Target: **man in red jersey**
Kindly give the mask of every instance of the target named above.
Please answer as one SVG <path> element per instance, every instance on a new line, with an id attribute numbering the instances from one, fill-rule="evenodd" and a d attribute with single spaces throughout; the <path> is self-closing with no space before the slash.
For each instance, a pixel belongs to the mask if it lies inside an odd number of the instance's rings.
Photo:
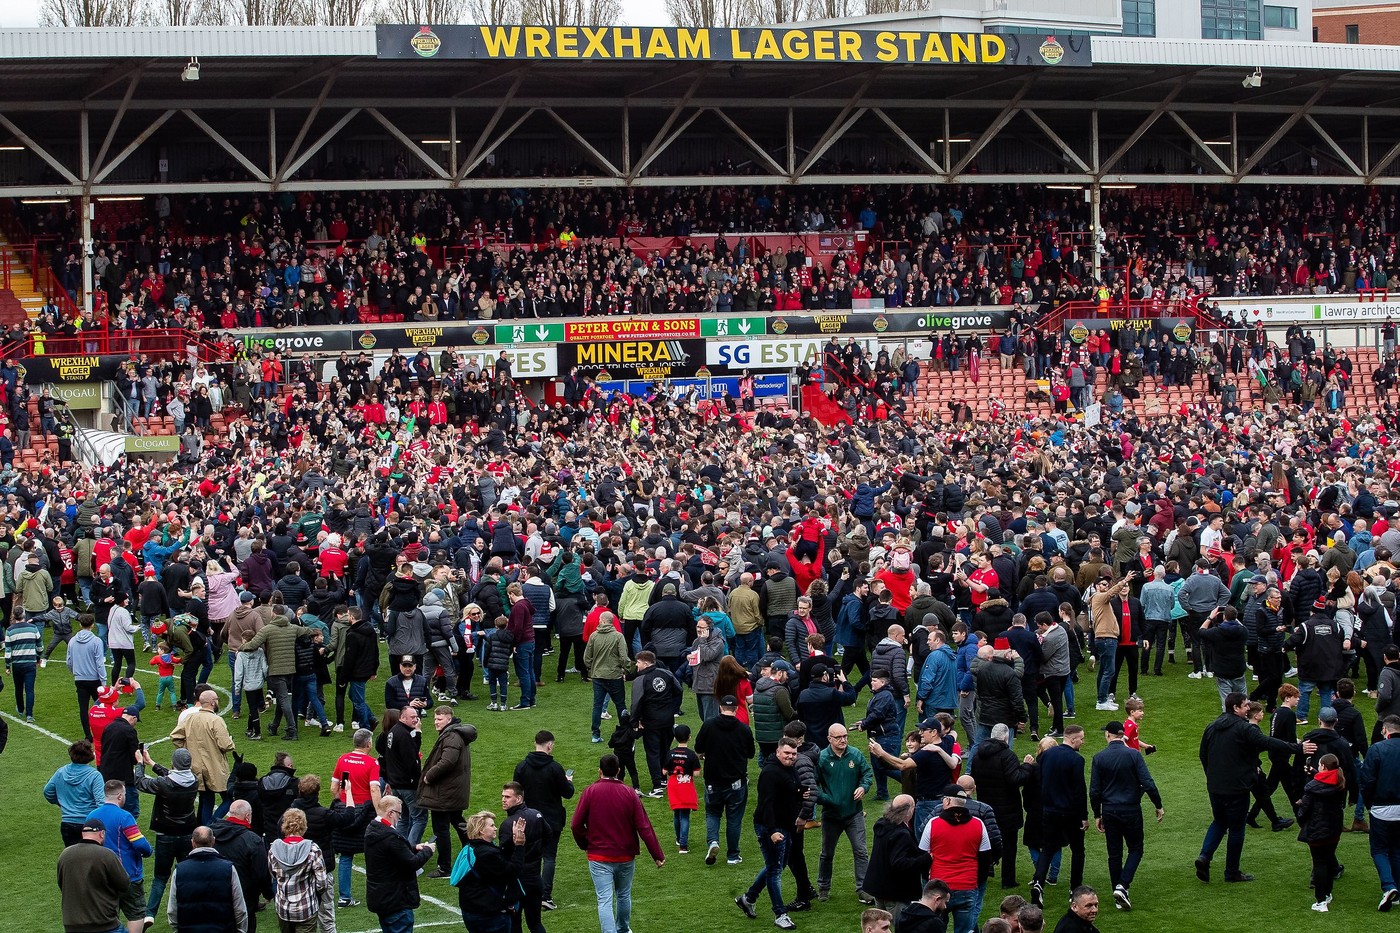
<path id="1" fill-rule="evenodd" d="M 372 801 L 377 811 L 381 799 L 380 772 L 378 762 L 372 750 L 373 734 L 369 729 L 359 728 L 353 734 L 353 750 L 339 757 L 332 771 L 332 792 L 349 807 L 356 807 L 368 800 Z M 363 842 L 357 847 L 343 847 L 337 833 L 336 851 L 338 855 L 337 874 L 339 905 L 343 907 L 352 906 L 351 879 L 353 853 L 363 851 Z"/>

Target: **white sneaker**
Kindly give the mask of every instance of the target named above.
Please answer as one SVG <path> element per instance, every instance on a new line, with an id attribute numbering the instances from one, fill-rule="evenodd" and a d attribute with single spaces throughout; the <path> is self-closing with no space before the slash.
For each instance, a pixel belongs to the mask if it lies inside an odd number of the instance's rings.
<path id="1" fill-rule="evenodd" d="M 1318 912 L 1329 912 L 1329 907 L 1327 901 L 1321 901 L 1311 905 L 1311 910 Z"/>
<path id="2" fill-rule="evenodd" d="M 1098 703 L 1096 705 L 1096 710 L 1101 711 L 1117 711 L 1119 708 L 1115 702 L 1109 701 L 1108 702 Z"/>
<path id="3" fill-rule="evenodd" d="M 1202 678 L 1202 674 L 1199 672 L 1193 672 L 1187 674 L 1189 679 L 1196 679 L 1198 680 Z"/>
<path id="4" fill-rule="evenodd" d="M 360 724 L 356 721 L 351 721 L 350 727 L 352 731 L 356 731 L 360 729 Z"/>
<path id="5" fill-rule="evenodd" d="M 334 733 L 343 733 L 345 726 L 341 723 L 336 723 L 333 729 Z"/>
<path id="6" fill-rule="evenodd" d="M 790 918 L 788 914 L 785 913 L 778 916 L 774 921 L 774 925 L 781 929 L 788 930 L 795 929 L 796 925 L 794 921 Z M 1325 904 L 1321 909 L 1326 910 Z"/>
<path id="7" fill-rule="evenodd" d="M 1297 674 L 1297 667 L 1291 667 L 1285 674 L 1285 678 L 1295 677 Z"/>
<path id="8" fill-rule="evenodd" d="M 1214 679 L 1214 673 L 1208 670 L 1204 672 L 1204 678 L 1209 679 Z"/>
<path id="9" fill-rule="evenodd" d="M 604 720 L 611 720 L 612 717 L 609 711 L 605 710 L 601 713 L 600 718 Z"/>

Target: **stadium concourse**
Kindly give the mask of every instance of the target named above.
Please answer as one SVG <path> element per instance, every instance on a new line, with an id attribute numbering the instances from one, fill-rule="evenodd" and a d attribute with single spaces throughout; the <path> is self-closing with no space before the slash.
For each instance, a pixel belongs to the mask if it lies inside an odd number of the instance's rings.
<path id="1" fill-rule="evenodd" d="M 33 276 L 44 305 L 14 313 L 1 373 L 0 540 L 8 708 L 0 710 L 1 790 L 19 806 L 0 826 L 0 850 L 58 875 L 26 886 L 27 905 L 75 933 L 177 929 L 404 930 L 433 927 L 727 930 L 754 920 L 815 931 L 1177 931 L 1209 909 L 1246 933 L 1326 912 L 1358 927 L 1400 900 L 1400 655 L 1394 629 L 1400 500 L 1395 328 L 1377 303 L 1396 274 L 1395 121 L 1372 101 L 1392 64 L 1384 51 L 1104 39 L 1072 44 L 954 40 L 977 60 L 838 73 L 833 62 L 515 62 L 434 28 L 391 30 L 181 30 L 0 36 L 0 108 L 42 181 L 2 177 L 5 284 Z M 96 464 L 69 398 L 91 382 L 98 411 L 132 430 L 132 454 Z M 798 347 L 790 365 L 741 368 L 728 322 Z M 1288 76 L 1259 101 L 1240 94 L 1241 55 Z M 204 56 L 198 93 L 172 100 L 173 53 Z M 590 108 L 623 118 L 620 139 L 582 133 L 569 121 Z M 1237 154 L 1222 159 L 1190 125 L 1227 118 Z M 444 99 L 489 112 L 472 147 Z M 444 117 L 445 164 L 430 149 L 418 111 Z M 1027 155 L 1032 131 L 1060 143 L 1052 172 Z M 1337 158 L 1313 169 L 1303 131 L 1323 134 Z M 279 109 L 302 117 L 291 146 L 276 141 Z M 213 144 L 189 147 L 170 121 L 179 113 Z M 1196 148 L 1152 135 L 1165 112 Z M 745 144 L 743 161 L 714 139 L 718 125 Z M 765 47 L 762 36 L 733 36 L 726 54 Z M 90 159 L 91 115 L 112 128 Z M 854 32 L 853 55 L 889 44 Z M 1367 111 L 1358 137 L 1332 122 Z M 949 84 L 928 101 L 928 68 Z"/>

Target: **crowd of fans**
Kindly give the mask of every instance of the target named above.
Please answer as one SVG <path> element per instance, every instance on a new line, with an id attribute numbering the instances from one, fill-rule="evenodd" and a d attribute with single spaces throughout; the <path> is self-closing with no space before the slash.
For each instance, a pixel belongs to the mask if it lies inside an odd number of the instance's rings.
<path id="1" fill-rule="evenodd" d="M 1391 867 L 1400 837 L 1396 710 L 1395 548 L 1400 545 L 1400 417 L 1388 404 L 1360 414 L 1276 404 L 1236 417 L 1213 404 L 1151 418 L 1107 416 L 1100 425 L 1003 417 L 936 428 L 892 417 L 832 428 L 780 410 L 603 396 L 570 373 L 565 405 L 532 409 L 503 372 L 463 373 L 469 405 L 399 356 L 379 374 L 347 355 L 329 384 L 298 372 L 292 393 L 250 388 L 266 407 L 219 442 L 166 463 L 63 464 L 34 475 L 4 475 L 8 661 L 27 710 L 47 659 L 65 657 L 78 692 L 78 719 L 102 749 L 78 746 L 46 792 L 61 807 L 65 841 L 111 847 L 130 884 L 71 896 L 138 927 L 161 906 L 161 882 L 174 874 L 167 911 L 189 909 L 184 845 L 233 857 L 254 804 L 265 806 L 252 830 L 270 850 L 278 917 L 294 923 L 352 908 L 349 865 L 364 851 L 371 909 L 387 932 L 412 928 L 416 867 L 436 858 L 432 879 L 455 883 L 468 929 L 485 931 L 551 907 L 555 851 L 567 825 L 588 858 L 604 933 L 627 930 L 633 859 L 643 844 L 659 865 L 666 857 L 636 792 L 669 799 L 678 850 L 689 849 L 689 812 L 705 810 L 705 858 L 749 917 L 766 891 L 780 929 L 859 896 L 870 929 L 945 919 L 959 933 L 977 928 L 990 878 L 1018 888 L 1029 849 L 1028 910 L 1009 904 L 1018 929 L 1036 930 L 1065 847 L 1071 903 L 1058 930 L 1091 929 L 1099 899 L 1084 883 L 1086 821 L 1104 820 L 1114 906 L 1131 910 L 1133 875 L 1145 849 L 1141 797 L 1162 808 L 1141 751 L 1154 674 L 1215 680 L 1223 709 L 1202 743 L 1212 822 L 1195 869 L 1204 881 L 1226 836 L 1225 881 L 1252 881 L 1241 858 L 1251 794 L 1270 812 L 1274 787 L 1256 777 L 1258 752 L 1310 777 L 1288 793 L 1316 860 L 1314 910 L 1326 911 L 1343 805 L 1367 805 L 1384 912 L 1400 898 Z M 465 812 L 471 743 L 536 705 L 588 728 L 609 751 L 571 816 L 562 807 L 574 784 L 518 770 L 506 813 L 538 812 L 538 827 Z M 154 668 L 183 712 L 168 773 L 125 752 L 145 700 L 126 682 L 137 664 Z M 322 807 L 320 782 L 293 782 L 292 755 L 343 730 L 353 743 Z M 287 758 L 262 777 L 230 766 L 229 753 L 278 734 Z M 1093 701 L 1110 747 L 1086 763 L 1076 713 Z M 203 686 L 226 657 L 237 742 L 217 713 L 226 701 Z M 593 708 L 554 699 L 558 682 L 588 677 Z M 519 899 L 489 898 L 496 877 L 525 881 Z M 274 893 L 240 873 L 245 906 Z M 153 848 L 134 820 L 151 796 Z M 156 886 L 144 891 L 143 844 L 154 852 Z M 1373 729 L 1361 724 L 1360 693 L 1375 694 Z M 886 803 L 866 842 L 867 799 Z M 746 854 L 758 876 L 737 878 Z M 454 838 L 474 855 L 454 861 Z"/>
<path id="2" fill-rule="evenodd" d="M 93 268 L 112 329 L 181 326 L 199 329 L 606 314 L 654 314 L 847 308 L 867 300 L 890 307 L 928 307 L 1139 298 L 1181 299 L 1203 291 L 1215 295 L 1349 292 L 1386 286 L 1396 274 L 1396 199 L 1378 190 L 1265 186 L 1112 192 L 1103 205 L 1102 276 L 1094 280 L 1088 210 L 1080 197 L 1039 186 L 852 186 L 838 188 L 727 187 L 609 191 L 583 189 L 263 196 L 201 196 L 173 204 L 160 195 L 146 214 L 113 226 L 99 224 Z M 55 270 L 70 295 L 82 284 L 74 207 L 16 205 L 17 216 L 33 236 L 56 237 Z M 756 248 L 745 234 L 767 232 L 865 232 L 864 249 L 850 246 L 834 256 L 810 255 L 797 241 L 783 249 Z M 54 304 L 36 326 L 51 336 L 102 326 L 102 321 L 68 321 Z M 674 249 L 630 246 L 629 237 L 678 237 Z M 711 244 L 687 240 L 699 232 L 723 234 Z"/>

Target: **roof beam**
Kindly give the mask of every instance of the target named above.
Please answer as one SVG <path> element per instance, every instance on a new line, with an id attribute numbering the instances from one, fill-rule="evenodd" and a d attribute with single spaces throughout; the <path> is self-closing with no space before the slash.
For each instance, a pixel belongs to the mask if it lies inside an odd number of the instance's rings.
<path id="1" fill-rule="evenodd" d="M 253 177 L 264 183 L 271 183 L 270 177 L 253 163 L 221 134 L 215 130 L 202 118 L 192 110 L 184 109 L 180 111 L 200 128 L 204 133 L 244 167 Z"/>
<path id="2" fill-rule="evenodd" d="M 17 140 L 45 162 L 65 179 L 70 184 L 79 184 L 78 178 L 66 167 L 36 142 L 2 113 L 0 113 L 0 125 L 11 132 Z"/>
<path id="3" fill-rule="evenodd" d="M 1213 150 L 1185 121 L 1177 112 L 1171 111 L 1169 115 L 1193 142 L 1222 173 L 1231 173 L 1231 169 L 1217 156 Z"/>
<path id="4" fill-rule="evenodd" d="M 303 151 L 299 153 L 293 161 L 289 162 L 284 161 L 283 166 L 277 173 L 274 179 L 274 184 L 280 186 L 291 177 L 310 159 L 326 145 L 353 119 L 362 111 L 358 109 L 353 109 L 346 112 L 313 143 Z"/>
<path id="5" fill-rule="evenodd" d="M 723 110 L 715 110 L 714 112 L 750 149 L 775 175 L 784 175 L 784 169 L 777 161 L 744 130 L 738 126 L 732 118 Z"/>
<path id="6" fill-rule="evenodd" d="M 1087 173 L 1091 171 L 1089 165 L 1032 109 L 1021 108 L 1022 110 L 1060 150 L 1062 154 L 1070 160 L 1083 172 Z"/>
<path id="7" fill-rule="evenodd" d="M 281 182 L 287 175 L 286 165 L 297 157 L 301 146 L 316 118 L 319 114 L 334 85 L 339 69 L 335 67 L 328 72 L 323 83 L 322 89 L 315 103 L 305 117 L 299 130 L 285 156 L 282 160 L 283 168 L 277 172 L 274 181 Z M 299 167 L 304 160 L 295 163 Z"/>
<path id="8" fill-rule="evenodd" d="M 367 112 L 420 161 L 441 179 L 448 179 L 452 177 L 436 160 L 429 156 L 418 144 L 414 142 L 376 108 L 367 108 Z"/>
<path id="9" fill-rule="evenodd" d="M 474 165 L 477 157 L 517 92 L 523 81 L 524 77 L 523 73 L 517 74 L 505 98 L 500 101 L 493 114 L 479 135 L 477 140 L 467 157 L 466 163 Z M 467 174 L 465 167 L 459 167 L 456 176 L 459 180 Z M 455 143 L 455 134 L 453 138 Z"/>
<path id="10" fill-rule="evenodd" d="M 536 108 L 530 108 L 523 113 L 494 141 L 489 144 L 482 144 L 478 152 L 461 167 L 455 179 L 462 187 L 471 187 L 468 176 L 500 145 L 508 138 L 530 117 L 536 112 Z"/>
<path id="11" fill-rule="evenodd" d="M 950 170 L 951 175 L 960 175 L 991 140 L 1002 130 L 1015 114 L 1020 103 L 1029 91 L 1034 81 L 1034 76 L 1026 78 L 1019 90 L 978 138 L 971 145 L 968 150 Z"/>
<path id="12" fill-rule="evenodd" d="M 877 108 L 872 111 L 905 145 L 908 150 L 933 174 L 942 175 L 946 174 L 945 169 L 882 110 Z"/>
<path id="13" fill-rule="evenodd" d="M 1117 164 L 1121 159 L 1141 138 L 1155 123 L 1184 88 L 1186 83 L 1185 79 L 1177 82 L 1165 99 L 1158 103 L 1132 134 L 1102 163 L 1096 167 L 1100 175 L 1107 172 Z"/>
<path id="14" fill-rule="evenodd" d="M 101 166 L 92 179 L 92 184 L 97 185 L 107 178 L 109 174 L 122 164 L 133 154 L 166 122 L 175 114 L 176 110 L 166 110 L 109 162 Z"/>
<path id="15" fill-rule="evenodd" d="M 877 69 L 869 72 L 856 91 L 846 102 L 843 108 L 814 147 L 809 152 L 796 171 L 797 177 L 805 174 L 815 163 L 867 110 L 863 107 L 857 110 L 857 106 L 881 70 Z"/>
<path id="16" fill-rule="evenodd" d="M 114 115 L 96 156 L 92 163 L 94 169 L 101 166 L 121 122 L 125 114 L 141 77 L 144 65 L 134 70 L 131 75 L 121 105 Z"/>
<path id="17" fill-rule="evenodd" d="M 706 108 L 697 108 L 658 145 L 650 149 L 632 170 L 629 182 L 639 177 L 651 163 L 670 147 L 695 121 L 701 115 L 706 112 Z"/>
<path id="18" fill-rule="evenodd" d="M 1351 157 L 1343 150 L 1330 133 L 1325 130 L 1309 112 L 1303 116 L 1306 121 L 1349 171 L 1356 176 L 1365 174 Z"/>
<path id="19" fill-rule="evenodd" d="M 1238 175 L 1243 176 L 1249 174 L 1258 165 L 1297 122 L 1309 112 L 1331 85 L 1330 81 L 1317 89 L 1305 104 L 1282 122 L 1261 146 L 1245 162 L 1239 169 Z"/>
<path id="20" fill-rule="evenodd" d="M 628 177 L 629 182 L 635 179 L 640 173 L 654 158 L 661 143 L 684 109 L 697 92 L 708 69 L 702 68 L 697 70 L 688 90 L 677 102 L 651 142 Z"/>
<path id="21" fill-rule="evenodd" d="M 623 178 L 623 173 L 595 147 L 576 130 L 565 121 L 554 111 L 554 110 L 550 109 L 545 111 L 595 162 L 598 167 L 604 169 L 611 175 L 618 178 Z M 696 111 L 695 117 L 699 115 L 700 111 Z"/>

